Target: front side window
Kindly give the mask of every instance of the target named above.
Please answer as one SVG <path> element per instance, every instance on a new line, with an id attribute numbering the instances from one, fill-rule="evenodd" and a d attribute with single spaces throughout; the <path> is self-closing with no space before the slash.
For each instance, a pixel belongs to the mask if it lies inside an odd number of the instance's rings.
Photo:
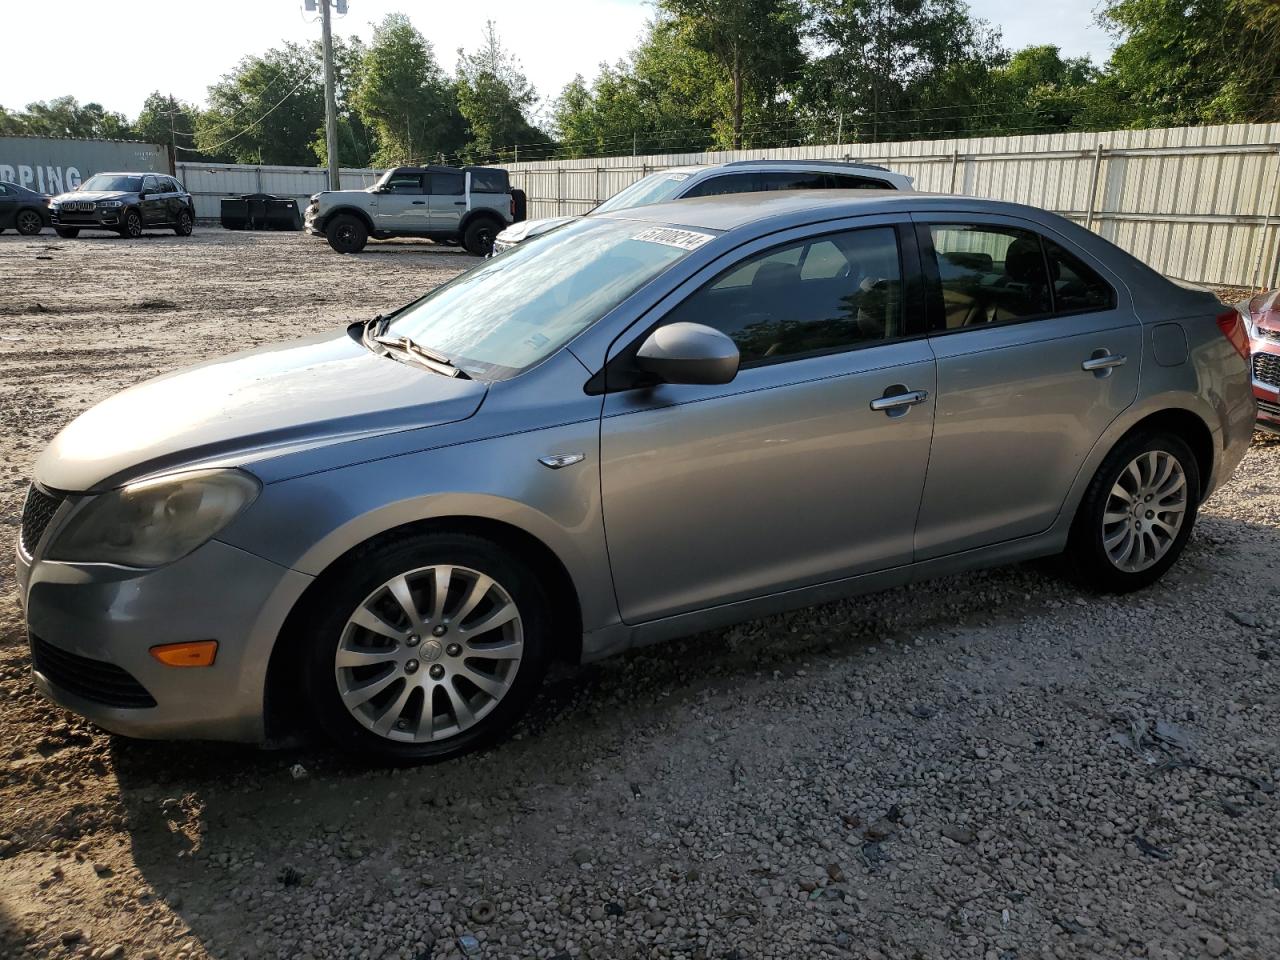
<path id="1" fill-rule="evenodd" d="M 460 275 L 396 314 L 385 333 L 393 337 L 405 334 L 423 347 L 442 353 L 472 376 L 490 380 L 510 378 L 547 357 L 702 244 L 712 239 L 712 234 L 602 218 L 586 218 L 551 232 L 532 244 L 522 244 Z"/>
<path id="2" fill-rule="evenodd" d="M 763 188 L 758 185 L 758 175 L 753 173 L 742 173 L 712 177 L 695 184 L 687 193 L 681 196 L 687 198 L 755 192 Z"/>
<path id="3" fill-rule="evenodd" d="M 406 194 L 419 195 L 423 193 L 422 184 L 422 174 L 415 172 L 394 172 L 383 180 L 381 185 L 384 192 L 388 192 L 396 194 Z"/>
<path id="4" fill-rule="evenodd" d="M 143 179 L 141 190 L 150 193 L 157 193 L 161 191 L 157 179 L 153 176 L 148 176 Z"/>
<path id="5" fill-rule="evenodd" d="M 762 364 L 874 344 L 903 336 L 903 285 L 896 231 L 891 227 L 876 227 L 837 233 L 790 243 L 751 257 L 728 270 L 686 299 L 667 316 L 664 322 L 690 321 L 711 326 L 730 336 L 738 346 L 743 365 Z"/>
<path id="6" fill-rule="evenodd" d="M 1052 296 L 1039 236 L 1028 231 L 998 226 L 954 224 L 933 224 L 930 230 L 944 306 L 946 330 L 1048 316 L 1052 310 Z"/>

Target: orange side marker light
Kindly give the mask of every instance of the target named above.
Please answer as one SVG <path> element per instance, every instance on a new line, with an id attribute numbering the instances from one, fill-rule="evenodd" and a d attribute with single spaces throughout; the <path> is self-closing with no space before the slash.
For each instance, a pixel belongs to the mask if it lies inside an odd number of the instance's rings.
<path id="1" fill-rule="evenodd" d="M 160 645 L 150 648 L 151 655 L 160 662 L 166 665 L 176 667 L 206 667 L 214 664 L 217 648 L 217 641 L 213 640 L 185 642 Z"/>

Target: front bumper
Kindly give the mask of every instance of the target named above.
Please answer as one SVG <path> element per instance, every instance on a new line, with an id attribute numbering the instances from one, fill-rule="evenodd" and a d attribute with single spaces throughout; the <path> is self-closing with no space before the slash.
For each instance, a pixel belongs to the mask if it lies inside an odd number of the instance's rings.
<path id="1" fill-rule="evenodd" d="M 91 211 L 78 211 L 50 210 L 50 225 L 54 227 L 96 229 L 118 229 L 123 211 L 127 208 L 123 207 L 104 209 L 96 208 Z"/>
<path id="2" fill-rule="evenodd" d="M 112 732 L 146 739 L 202 739 L 261 742 L 266 736 L 264 708 L 267 665 L 284 620 L 312 578 L 215 540 L 173 564 L 144 572 L 106 565 L 75 565 L 29 558 L 17 549 L 17 583 L 32 646 L 38 651 L 32 671 L 37 687 L 50 699 Z M 159 643 L 217 639 L 217 660 L 208 668 L 169 667 L 155 660 L 148 650 Z"/>

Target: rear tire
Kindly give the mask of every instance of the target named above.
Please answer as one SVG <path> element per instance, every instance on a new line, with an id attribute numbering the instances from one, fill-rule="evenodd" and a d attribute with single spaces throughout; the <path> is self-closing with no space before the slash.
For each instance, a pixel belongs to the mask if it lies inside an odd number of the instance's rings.
<path id="1" fill-rule="evenodd" d="M 344 214 L 336 217 L 326 226 L 325 234 L 331 248 L 340 253 L 358 253 L 367 245 L 368 231 L 364 223 L 355 216 Z"/>
<path id="2" fill-rule="evenodd" d="M 73 239 L 79 236 L 80 228 L 56 227 L 55 232 L 58 237 L 65 239 Z"/>
<path id="3" fill-rule="evenodd" d="M 39 235 L 43 227 L 43 219 L 38 211 L 31 209 L 24 209 L 18 211 L 15 217 L 15 227 L 18 234 L 25 236 Z"/>
<path id="4" fill-rule="evenodd" d="M 137 239 L 141 237 L 143 232 L 143 225 L 141 217 L 137 210 L 126 210 L 119 231 L 121 236 L 127 239 Z"/>
<path id="5" fill-rule="evenodd" d="M 319 728 L 342 750 L 397 761 L 439 761 L 474 750 L 506 733 L 526 710 L 541 684 L 551 650 L 550 607 L 543 585 L 525 564 L 491 541 L 467 534 L 421 533 L 362 547 L 324 576 L 327 582 L 299 633 L 303 696 Z M 417 620 L 411 620 L 402 598 L 407 598 Z M 481 626 L 493 616 L 498 627 Z"/>
<path id="6" fill-rule="evenodd" d="M 485 217 L 471 221 L 465 230 L 462 239 L 463 245 L 467 252 L 475 256 L 487 256 L 492 250 L 494 241 L 500 229 L 493 219 Z"/>
<path id="7" fill-rule="evenodd" d="M 1073 573 L 1086 587 L 1103 592 L 1123 593 L 1141 589 L 1155 582 L 1176 562 L 1192 532 L 1200 501 L 1201 481 L 1197 460 L 1186 442 L 1172 433 L 1137 434 L 1121 442 L 1105 459 L 1087 488 L 1076 515 L 1065 556 Z"/>
<path id="8" fill-rule="evenodd" d="M 193 220 L 190 212 L 184 209 L 179 215 L 177 223 L 174 228 L 175 235 L 186 237 L 191 235 L 193 231 Z"/>

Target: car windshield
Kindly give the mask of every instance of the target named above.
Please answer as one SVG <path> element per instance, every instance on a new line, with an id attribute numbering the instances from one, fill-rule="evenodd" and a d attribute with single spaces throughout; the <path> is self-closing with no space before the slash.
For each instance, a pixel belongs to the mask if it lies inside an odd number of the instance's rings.
<path id="1" fill-rule="evenodd" d="M 82 191 L 103 191 L 138 192 L 141 188 L 142 177 L 105 174 L 99 174 L 91 177 L 82 183 L 78 189 Z"/>
<path id="2" fill-rule="evenodd" d="M 444 355 L 472 376 L 490 380 L 507 379 L 540 362 L 613 309 L 633 293 L 711 238 L 713 234 L 609 219 L 583 219 L 542 238 L 537 244 L 519 245 L 448 282 L 395 315 L 383 336 L 407 336 L 422 347 Z"/>
<path id="3" fill-rule="evenodd" d="M 660 172 L 644 177 L 600 204 L 593 212 L 606 212 L 658 203 L 671 199 L 680 191 L 692 174 L 688 172 Z"/>

